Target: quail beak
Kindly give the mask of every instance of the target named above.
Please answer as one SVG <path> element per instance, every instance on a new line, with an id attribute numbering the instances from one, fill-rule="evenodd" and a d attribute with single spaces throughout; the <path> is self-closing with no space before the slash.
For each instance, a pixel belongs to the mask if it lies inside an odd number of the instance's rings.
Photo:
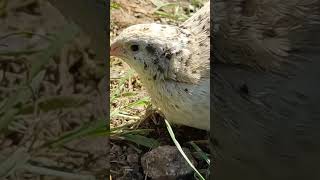
<path id="1" fill-rule="evenodd" d="M 119 56 L 121 52 L 121 47 L 120 43 L 116 42 L 112 42 L 114 43 L 111 43 L 110 52 L 110 56 Z"/>

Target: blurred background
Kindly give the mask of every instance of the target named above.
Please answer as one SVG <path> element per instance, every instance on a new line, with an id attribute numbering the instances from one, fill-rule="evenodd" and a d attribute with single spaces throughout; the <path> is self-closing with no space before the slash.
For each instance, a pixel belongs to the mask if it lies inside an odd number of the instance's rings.
<path id="1" fill-rule="evenodd" d="M 45 0 L 0 0 L 0 143 L 0 179 L 96 179 L 101 179 L 105 177 L 108 171 L 108 163 L 107 140 L 106 136 L 93 137 L 88 134 L 96 134 L 100 130 L 106 130 L 103 102 L 104 101 L 102 83 L 106 72 L 102 61 L 95 60 L 93 51 L 89 45 L 90 39 L 81 32 L 78 27 L 70 23 L 52 6 Z"/>

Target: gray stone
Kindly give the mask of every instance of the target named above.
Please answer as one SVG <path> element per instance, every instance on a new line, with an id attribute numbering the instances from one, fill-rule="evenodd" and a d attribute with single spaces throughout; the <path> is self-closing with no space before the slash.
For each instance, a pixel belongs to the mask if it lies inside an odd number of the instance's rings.
<path id="1" fill-rule="evenodd" d="M 193 171 L 189 164 L 186 161 L 175 146 L 160 146 L 143 155 L 141 159 L 141 163 L 144 170 L 144 173 L 149 177 L 154 178 L 158 178 L 165 177 L 169 178 L 181 176 L 191 173 Z M 183 150 L 192 163 L 195 165 L 195 161 L 191 155 L 190 151 L 188 149 L 184 148 L 183 149 Z"/>

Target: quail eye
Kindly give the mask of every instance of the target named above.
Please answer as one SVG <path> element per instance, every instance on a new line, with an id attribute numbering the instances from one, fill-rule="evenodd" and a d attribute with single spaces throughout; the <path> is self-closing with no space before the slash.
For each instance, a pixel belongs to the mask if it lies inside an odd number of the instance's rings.
<path id="1" fill-rule="evenodd" d="M 132 45 L 131 44 L 130 49 L 135 52 L 139 50 L 139 46 L 137 45 Z"/>

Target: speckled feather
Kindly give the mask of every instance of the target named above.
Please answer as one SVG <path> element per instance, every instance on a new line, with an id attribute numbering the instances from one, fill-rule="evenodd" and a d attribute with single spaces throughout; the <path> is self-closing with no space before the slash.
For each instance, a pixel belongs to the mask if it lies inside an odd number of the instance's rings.
<path id="1" fill-rule="evenodd" d="M 190 18 L 186 21 L 179 27 L 182 29 L 187 29 L 191 32 L 192 36 L 190 39 L 190 43 L 189 48 L 193 50 L 192 52 L 192 56 L 189 63 L 190 64 L 189 68 L 189 73 L 195 72 L 199 73 L 198 76 L 199 79 L 204 78 L 209 78 L 210 68 L 210 2 L 208 2 L 198 11 Z"/>

